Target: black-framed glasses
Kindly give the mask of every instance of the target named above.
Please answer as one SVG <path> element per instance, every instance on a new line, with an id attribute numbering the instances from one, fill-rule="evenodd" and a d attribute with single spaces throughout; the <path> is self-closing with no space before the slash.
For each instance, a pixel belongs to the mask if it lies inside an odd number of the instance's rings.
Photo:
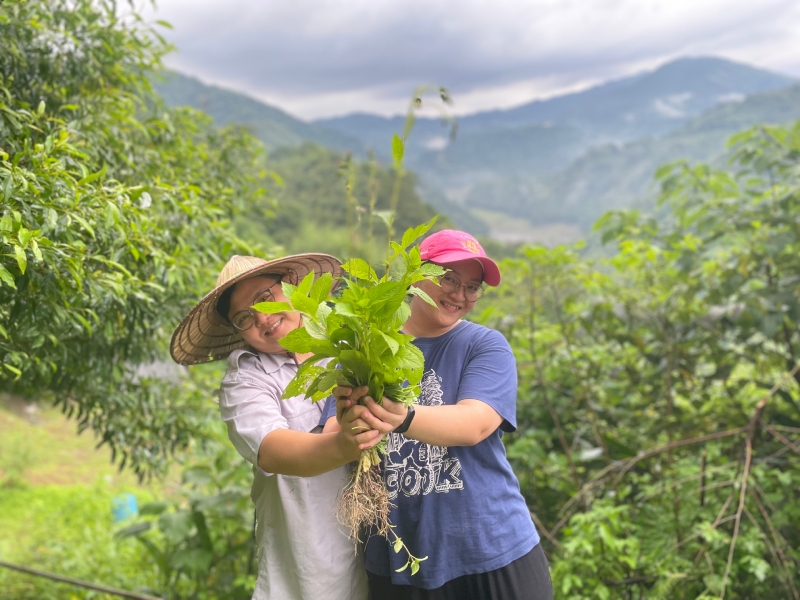
<path id="1" fill-rule="evenodd" d="M 481 297 L 484 291 L 483 285 L 475 284 L 465 284 L 457 277 L 450 272 L 448 272 L 438 278 L 439 284 L 442 290 L 446 293 L 451 294 L 456 293 L 460 287 L 464 286 L 464 292 L 465 300 L 469 302 L 475 302 Z"/>
<path id="2" fill-rule="evenodd" d="M 236 313 L 231 319 L 232 324 L 238 331 L 245 331 L 251 328 L 255 324 L 256 314 L 257 312 L 251 307 Z M 259 294 L 253 305 L 265 302 L 274 302 L 275 298 L 271 290 L 276 285 L 282 281 L 279 279 L 268 288 Z"/>

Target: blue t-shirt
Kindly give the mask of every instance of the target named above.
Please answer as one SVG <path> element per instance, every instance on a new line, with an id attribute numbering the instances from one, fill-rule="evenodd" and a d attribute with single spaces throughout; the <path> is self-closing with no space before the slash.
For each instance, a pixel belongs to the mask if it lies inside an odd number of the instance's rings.
<path id="1" fill-rule="evenodd" d="M 501 427 L 475 446 L 463 447 L 432 446 L 394 433 L 389 435 L 387 455 L 383 457 L 384 478 L 393 506 L 389 520 L 414 556 L 429 558 L 421 563 L 419 572 L 412 577 L 409 569 L 397 574 L 407 559 L 405 552 L 395 553 L 392 548 L 393 537 L 372 536 L 366 545 L 365 564 L 368 571 L 381 576 L 391 576 L 393 583 L 432 589 L 460 576 L 491 571 L 505 566 L 529 552 L 540 540 L 501 441 L 502 431 L 516 430 L 516 367 L 513 354 L 505 338 L 498 332 L 464 320 L 445 334 L 434 338 L 417 338 L 414 342 L 426 358 L 419 402 L 422 406 L 452 405 L 463 399 L 478 399 L 490 405 L 503 419 Z M 335 414 L 335 403 L 329 401 L 324 419 Z"/>

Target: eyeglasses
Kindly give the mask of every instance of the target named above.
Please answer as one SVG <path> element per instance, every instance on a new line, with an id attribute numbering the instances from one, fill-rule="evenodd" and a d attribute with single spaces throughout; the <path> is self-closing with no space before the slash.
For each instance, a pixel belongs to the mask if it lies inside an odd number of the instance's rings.
<path id="1" fill-rule="evenodd" d="M 256 315 L 257 311 L 253 311 L 252 307 L 238 312 L 232 317 L 231 322 L 234 327 L 240 331 L 245 331 L 251 328 L 255 323 Z M 265 302 L 274 302 L 275 298 L 271 290 L 276 285 L 281 282 L 280 278 L 267 289 L 261 292 L 254 304 Z"/>
<path id="2" fill-rule="evenodd" d="M 463 284 L 460 279 L 455 276 L 451 273 L 446 273 L 438 278 L 441 289 L 446 293 L 451 294 L 457 293 L 458 289 L 463 286 L 465 299 L 468 302 L 475 302 L 482 296 L 484 289 L 481 285 L 475 284 Z"/>

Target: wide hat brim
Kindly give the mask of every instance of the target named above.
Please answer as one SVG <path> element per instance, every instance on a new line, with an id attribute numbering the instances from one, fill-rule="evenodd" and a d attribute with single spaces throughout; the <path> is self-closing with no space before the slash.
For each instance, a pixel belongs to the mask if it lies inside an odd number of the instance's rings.
<path id="1" fill-rule="evenodd" d="M 176 328 L 170 343 L 170 352 L 174 361 L 182 365 L 194 365 L 224 359 L 235 350 L 246 346 L 236 329 L 218 314 L 216 308 L 218 299 L 223 292 L 243 279 L 266 273 L 289 275 L 299 283 L 309 272 L 315 272 L 317 277 L 325 273 L 330 273 L 335 277 L 341 277 L 343 273 L 340 261 L 335 257 L 325 254 L 308 253 L 285 257 L 263 263 L 251 269 L 242 272 L 220 284 L 199 301 Z"/>

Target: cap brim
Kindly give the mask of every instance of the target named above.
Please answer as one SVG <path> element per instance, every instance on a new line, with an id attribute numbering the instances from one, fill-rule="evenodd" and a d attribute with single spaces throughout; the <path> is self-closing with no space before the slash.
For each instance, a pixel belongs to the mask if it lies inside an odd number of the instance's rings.
<path id="1" fill-rule="evenodd" d="M 444 253 L 430 259 L 433 263 L 445 265 L 465 260 L 476 260 L 480 262 L 483 268 L 483 281 L 487 284 L 493 287 L 499 285 L 501 278 L 500 270 L 496 263 L 490 258 L 477 256 L 469 251 L 454 251 L 452 252 Z"/>

